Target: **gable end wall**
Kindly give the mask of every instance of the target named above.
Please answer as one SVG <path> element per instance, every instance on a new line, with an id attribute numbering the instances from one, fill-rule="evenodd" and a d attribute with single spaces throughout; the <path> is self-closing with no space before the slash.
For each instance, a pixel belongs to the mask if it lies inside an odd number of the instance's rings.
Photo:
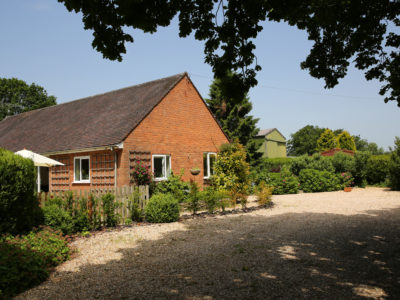
<path id="1" fill-rule="evenodd" d="M 229 142 L 227 138 L 213 117 L 195 88 L 187 77 L 184 77 L 164 98 L 152 111 L 127 137 L 124 142 L 124 148 L 121 155 L 121 160 L 118 169 L 118 186 L 123 186 L 129 184 L 129 151 L 149 151 L 152 155 L 157 154 L 166 154 L 171 155 L 171 166 L 174 174 L 179 174 L 182 168 L 184 171 L 183 180 L 189 180 L 193 177 L 199 185 L 203 187 L 203 152 L 216 152 L 221 144 Z M 201 169 L 201 173 L 195 177 L 190 174 L 190 168 L 197 167 Z"/>

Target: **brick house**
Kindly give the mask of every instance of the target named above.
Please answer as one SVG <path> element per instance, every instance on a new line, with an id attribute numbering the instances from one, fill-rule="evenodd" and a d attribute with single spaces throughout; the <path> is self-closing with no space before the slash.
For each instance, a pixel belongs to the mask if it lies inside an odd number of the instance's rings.
<path id="1" fill-rule="evenodd" d="M 15 152 L 25 148 L 60 161 L 66 165 L 49 168 L 42 168 L 41 177 L 45 187 L 47 178 L 49 191 L 95 189 L 130 185 L 130 171 L 135 161 L 139 159 L 151 166 L 155 180 L 165 180 L 172 170 L 176 175 L 183 169 L 183 180 L 193 178 L 201 187 L 210 175 L 217 150 L 220 145 L 229 141 L 197 90 L 186 72 L 177 75 L 49 107 L 28 112 L 7 118 L 0 122 L 0 146 Z M 194 176 L 189 173 L 194 166 L 201 169 L 200 175 Z"/>

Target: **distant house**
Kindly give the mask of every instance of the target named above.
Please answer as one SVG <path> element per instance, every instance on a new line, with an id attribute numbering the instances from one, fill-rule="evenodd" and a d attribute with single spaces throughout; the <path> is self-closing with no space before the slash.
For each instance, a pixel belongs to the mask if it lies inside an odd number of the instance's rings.
<path id="1" fill-rule="evenodd" d="M 156 181 L 165 180 L 172 171 L 177 174 L 184 169 L 183 179 L 188 180 L 193 177 L 202 187 L 204 182 L 213 172 L 213 165 L 219 145 L 230 142 L 186 73 L 177 75 L 62 104 L 36 110 L 9 117 L 0 122 L 0 146 L 15 152 L 25 148 L 60 161 L 66 165 L 45 169 L 46 174 L 41 174 L 43 184 L 48 186 L 50 191 L 93 189 L 131 185 L 131 169 L 138 159 L 151 167 Z M 194 166 L 201 169 L 200 175 L 195 177 L 189 172 Z"/>
<path id="2" fill-rule="evenodd" d="M 261 140 L 261 145 L 258 151 L 263 153 L 263 157 L 273 158 L 276 157 L 286 157 L 286 138 L 280 133 L 278 129 L 274 128 L 269 128 L 271 129 L 266 129 L 260 130 L 257 135 L 256 139 Z"/>

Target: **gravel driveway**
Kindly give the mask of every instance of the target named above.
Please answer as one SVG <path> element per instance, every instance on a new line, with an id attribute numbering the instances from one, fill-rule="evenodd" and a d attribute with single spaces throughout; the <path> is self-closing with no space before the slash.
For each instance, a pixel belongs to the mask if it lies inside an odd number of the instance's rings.
<path id="1" fill-rule="evenodd" d="M 274 207 L 250 212 L 213 217 L 200 217 L 170 224 L 135 226 L 118 231 L 100 233 L 91 237 L 77 240 L 73 243 L 79 250 L 78 256 L 58 267 L 50 279 L 41 285 L 18 296 L 17 299 L 254 299 L 277 298 L 324 298 L 337 299 L 360 298 L 369 299 L 400 298 L 400 193 L 380 188 L 354 189 L 351 193 L 338 192 L 273 196 Z"/>

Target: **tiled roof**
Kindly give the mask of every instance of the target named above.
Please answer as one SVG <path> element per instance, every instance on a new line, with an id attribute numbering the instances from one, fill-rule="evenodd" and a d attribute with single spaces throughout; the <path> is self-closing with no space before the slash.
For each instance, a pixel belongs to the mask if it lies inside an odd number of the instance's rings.
<path id="1" fill-rule="evenodd" d="M 153 109 L 182 78 L 188 74 L 182 73 L 173 76 L 89 97 L 8 117 L 0 122 L 0 147 L 15 151 L 25 148 L 38 153 L 44 153 L 97 147 L 117 144 L 123 141 L 127 136 Z"/>
<path id="2" fill-rule="evenodd" d="M 268 129 L 263 129 L 258 132 L 257 136 L 264 136 L 270 133 L 274 130 L 276 129 L 274 128 L 270 128 Z"/>
<path id="3" fill-rule="evenodd" d="M 267 129 L 263 129 L 258 132 L 257 137 L 263 137 L 269 134 L 275 130 L 286 140 L 285 136 L 276 128 L 271 128 Z"/>

